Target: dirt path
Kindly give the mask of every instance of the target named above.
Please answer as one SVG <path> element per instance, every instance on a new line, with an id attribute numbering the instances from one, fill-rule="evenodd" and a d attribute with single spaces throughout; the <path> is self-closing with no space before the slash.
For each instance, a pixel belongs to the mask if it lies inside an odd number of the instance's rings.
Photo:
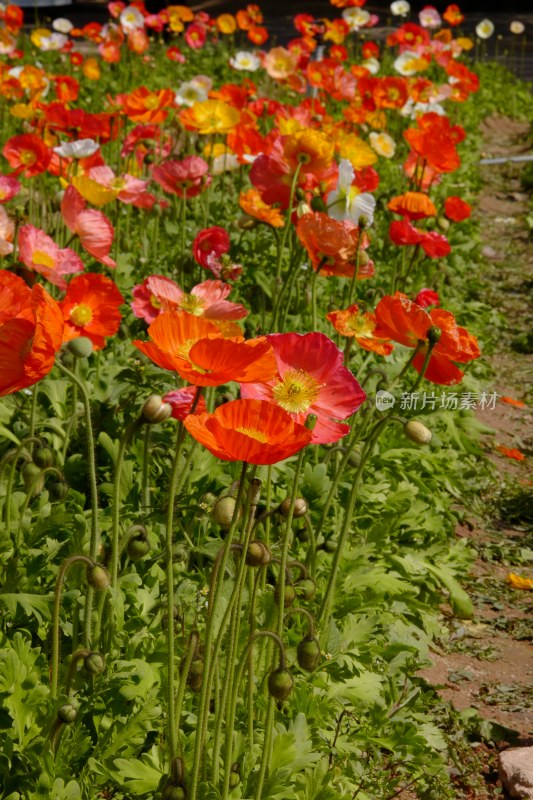
<path id="1" fill-rule="evenodd" d="M 530 408 L 513 405 L 499 400 L 494 410 L 484 410 L 479 416 L 481 422 L 495 431 L 485 439 L 487 454 L 496 467 L 500 481 L 482 498 L 483 514 L 468 513 L 465 522 L 457 531 L 457 536 L 468 538 L 478 554 L 467 588 L 477 609 L 473 621 L 449 620 L 449 639 L 440 652 L 432 655 L 433 665 L 421 673 L 428 682 L 439 688 L 440 696 L 459 710 L 474 707 L 482 718 L 513 730 L 517 736 L 493 729 L 500 749 L 510 744 L 533 745 L 533 592 L 512 587 L 506 580 L 510 572 L 533 579 L 533 498 L 530 457 L 533 449 L 533 415 Z M 525 165 L 482 166 L 483 189 L 476 212 L 481 225 L 487 294 L 483 299 L 502 315 L 502 323 L 497 332 L 495 351 L 487 357 L 494 374 L 489 391 L 526 403 L 533 380 L 533 348 L 530 340 L 533 287 L 533 248 L 526 216 L 532 213 L 522 179 Z M 529 149 L 528 125 L 494 115 L 486 120 L 483 130 L 486 156 L 517 154 Z M 494 767 L 497 751 L 480 746 L 481 757 L 476 763 L 483 774 L 470 791 L 458 784 L 459 797 L 481 798 L 501 796 Z M 504 456 L 497 446 L 515 449 L 527 457 L 520 461 Z"/>

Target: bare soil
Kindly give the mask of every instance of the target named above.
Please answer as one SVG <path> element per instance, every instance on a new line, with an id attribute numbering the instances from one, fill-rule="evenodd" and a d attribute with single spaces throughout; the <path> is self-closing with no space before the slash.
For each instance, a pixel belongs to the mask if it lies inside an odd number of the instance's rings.
<path id="1" fill-rule="evenodd" d="M 500 395 L 495 409 L 479 411 L 479 420 L 495 432 L 485 438 L 486 452 L 498 471 L 498 483 L 483 500 L 485 511 L 481 518 L 469 512 L 463 525 L 458 528 L 456 536 L 469 539 L 478 554 L 467 588 L 476 607 L 475 619 L 469 621 L 449 620 L 449 640 L 432 657 L 432 665 L 419 674 L 437 688 L 442 698 L 459 710 L 475 707 L 480 717 L 515 732 L 501 732 L 497 747 L 533 745 L 533 591 L 514 588 L 507 581 L 510 572 L 533 579 L 533 563 L 530 559 L 533 540 L 531 510 L 533 485 L 530 456 L 533 450 L 533 415 L 530 407 L 518 408 L 501 400 L 502 395 L 527 403 L 533 380 L 533 354 L 524 351 L 524 336 L 531 328 L 531 301 L 533 285 L 533 245 L 526 218 L 531 212 L 528 193 L 523 188 L 521 177 L 525 164 L 509 164 L 480 167 L 484 186 L 475 212 L 481 223 L 486 284 L 486 301 L 502 315 L 502 326 L 497 335 L 494 352 L 487 357 L 493 373 L 490 391 Z M 486 120 L 482 129 L 486 157 L 521 153 L 531 148 L 528 124 L 495 115 Z M 476 763 L 481 773 L 474 789 L 458 786 L 458 796 L 481 799 L 502 796 L 495 767 L 496 749 L 479 744 Z M 526 458 L 520 462 L 506 457 L 497 450 L 498 445 L 519 450 Z"/>

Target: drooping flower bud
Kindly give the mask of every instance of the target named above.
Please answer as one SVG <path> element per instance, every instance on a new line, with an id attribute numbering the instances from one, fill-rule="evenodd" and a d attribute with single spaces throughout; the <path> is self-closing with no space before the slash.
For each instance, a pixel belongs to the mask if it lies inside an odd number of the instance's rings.
<path id="1" fill-rule="evenodd" d="M 420 445 L 427 444 L 432 440 L 432 432 L 422 423 L 416 420 L 409 420 L 404 426 L 404 432 L 408 439 Z"/>
<path id="2" fill-rule="evenodd" d="M 268 682 L 268 688 L 270 695 L 276 699 L 279 702 L 286 700 L 292 691 L 294 683 L 293 679 L 289 671 L 281 667 L 269 673 Z"/>
<path id="3" fill-rule="evenodd" d="M 283 604 L 284 608 L 288 608 L 293 604 L 295 600 L 296 594 L 293 584 L 286 583 L 284 589 L 284 593 Z M 281 591 L 280 584 L 277 584 L 274 591 L 274 599 L 277 605 L 280 605 L 281 599 Z"/>
<path id="4" fill-rule="evenodd" d="M 271 555 L 270 551 L 263 542 L 255 540 L 250 542 L 246 554 L 246 564 L 253 567 L 263 566 L 269 563 L 271 559 Z"/>
<path id="5" fill-rule="evenodd" d="M 101 564 L 95 564 L 87 568 L 87 574 L 86 572 L 87 581 L 92 588 L 96 591 L 106 591 L 110 584 L 110 579 L 107 571 Z"/>
<path id="6" fill-rule="evenodd" d="M 315 636 L 307 636 L 299 642 L 297 649 L 297 660 L 300 667 L 308 671 L 313 671 L 316 667 L 320 658 L 321 652 L 320 646 Z"/>
<path id="7" fill-rule="evenodd" d="M 78 712 L 75 706 L 70 703 L 66 703 L 61 706 L 58 710 L 57 715 L 60 721 L 66 724 L 72 724 L 76 719 Z"/>
<path id="8" fill-rule="evenodd" d="M 293 517 L 296 518 L 304 516 L 307 512 L 308 508 L 307 503 L 303 497 L 297 497 L 294 504 Z M 287 517 L 290 512 L 291 502 L 291 498 L 287 497 L 280 505 L 280 513 Z"/>
<path id="9" fill-rule="evenodd" d="M 67 346 L 70 353 L 80 359 L 89 357 L 93 351 L 93 342 L 87 337 L 82 336 L 72 340 Z"/>
<path id="10" fill-rule="evenodd" d="M 164 422 L 166 420 L 172 415 L 172 407 L 170 403 L 164 402 L 161 396 L 155 394 L 150 396 L 144 404 L 141 413 L 143 420 L 148 423 L 153 424 Z"/>
<path id="11" fill-rule="evenodd" d="M 214 521 L 224 530 L 229 530 L 235 510 L 236 504 L 236 499 L 230 496 L 225 496 L 218 499 L 213 507 L 211 514 Z"/>
<path id="12" fill-rule="evenodd" d="M 105 659 L 99 652 L 93 651 L 88 654 L 84 659 L 84 667 L 86 671 L 93 675 L 97 675 L 102 673 L 105 668 Z"/>

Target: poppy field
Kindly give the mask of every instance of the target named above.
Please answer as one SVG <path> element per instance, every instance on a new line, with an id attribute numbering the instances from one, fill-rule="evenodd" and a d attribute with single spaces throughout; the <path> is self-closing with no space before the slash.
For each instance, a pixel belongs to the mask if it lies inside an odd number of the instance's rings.
<path id="1" fill-rule="evenodd" d="M 108 22 L 75 27 L 67 18 L 36 22 L 15 5 L 0 6 L 0 94 L 2 137 L 0 191 L 0 796 L 6 800 L 133 798 L 172 800 L 391 800 L 396 797 L 449 800 L 460 796 L 450 771 L 463 723 L 417 673 L 443 635 L 443 616 L 470 621 L 475 609 L 462 584 L 474 557 L 467 541 L 454 535 L 465 509 L 494 478 L 484 454 L 482 413 L 499 403 L 483 353 L 493 345 L 495 310 L 484 300 L 478 219 L 472 213 L 479 188 L 479 121 L 494 107 L 527 116 L 533 104 L 522 84 L 484 59 L 489 19 L 467 37 L 458 5 L 411 14 L 406 2 L 393 2 L 386 21 L 366 10 L 364 0 L 332 0 L 326 20 L 298 13 L 286 44 L 272 42 L 258 5 L 213 17 L 176 4 L 152 14 L 141 1 L 112 0 Z"/>

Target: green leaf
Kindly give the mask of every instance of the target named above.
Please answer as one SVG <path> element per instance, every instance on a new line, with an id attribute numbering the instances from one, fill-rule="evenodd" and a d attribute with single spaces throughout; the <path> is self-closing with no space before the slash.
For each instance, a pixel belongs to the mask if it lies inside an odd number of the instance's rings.
<path id="1" fill-rule="evenodd" d="M 158 766 L 154 766 L 154 760 L 149 754 L 145 753 L 138 759 L 130 759 L 118 758 L 113 762 L 117 772 L 112 771 L 111 773 L 119 785 L 123 786 L 128 791 L 140 795 L 155 792 L 162 778 L 163 772 Z"/>
<path id="2" fill-rule="evenodd" d="M 330 686 L 327 692 L 327 696 L 331 699 L 345 700 L 352 704 L 361 703 L 368 705 L 383 704 L 382 691 L 382 681 L 379 675 L 364 670 L 360 675 L 352 677 L 341 683 L 335 683 Z"/>

